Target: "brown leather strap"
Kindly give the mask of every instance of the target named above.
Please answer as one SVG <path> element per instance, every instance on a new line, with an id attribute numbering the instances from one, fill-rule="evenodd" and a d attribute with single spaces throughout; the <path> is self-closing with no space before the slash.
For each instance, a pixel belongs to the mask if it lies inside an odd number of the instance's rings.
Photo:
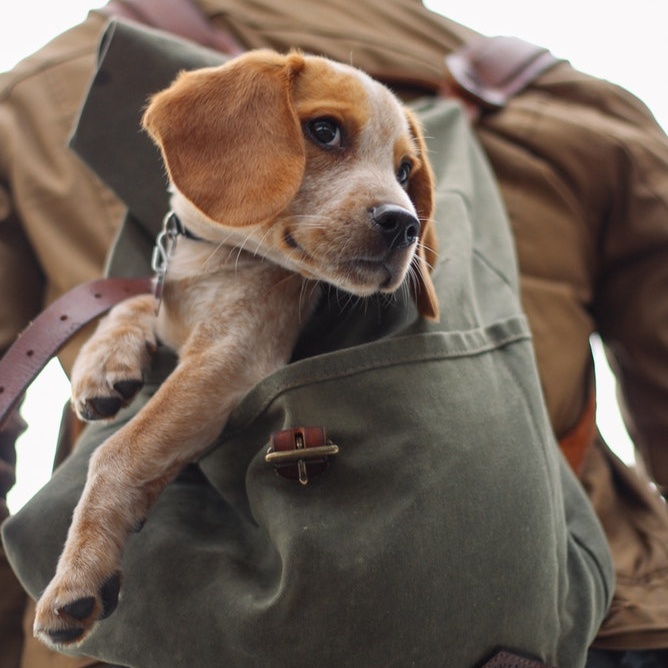
<path id="1" fill-rule="evenodd" d="M 446 97 L 456 97 L 462 100 L 471 120 L 476 120 L 483 109 L 498 108 L 504 106 L 508 99 L 522 90 L 544 71 L 559 61 L 547 49 L 533 45 L 515 37 L 480 37 L 446 57 L 446 78 L 439 92 Z M 232 56 L 245 52 L 245 47 L 227 31 L 214 23 L 193 0 L 110 0 L 100 11 L 110 17 L 120 17 L 185 38 L 198 44 Z M 393 82 L 405 86 L 412 82 Z"/>
<path id="2" fill-rule="evenodd" d="M 100 11 L 110 17 L 119 17 L 132 20 L 141 24 L 167 32 L 228 55 L 237 55 L 243 53 L 245 49 L 231 34 L 212 23 L 193 0 L 110 0 Z"/>
<path id="3" fill-rule="evenodd" d="M 481 668 L 551 668 L 547 664 L 521 656 L 512 652 L 506 650 L 502 650 L 497 653 L 488 661 L 481 666 Z"/>
<path id="4" fill-rule="evenodd" d="M 86 325 L 121 301 L 131 296 L 151 291 L 151 279 L 146 277 L 137 279 L 123 279 L 119 278 L 101 279 L 83 284 L 71 290 L 50 305 L 24 330 L 0 361 L 0 428 L 27 388 L 48 362 L 69 339 Z"/>
<path id="5" fill-rule="evenodd" d="M 306 485 L 312 477 L 321 473 L 328 467 L 330 457 L 338 454 L 339 450 L 338 446 L 327 440 L 325 429 L 321 427 L 300 427 L 272 433 L 270 444 L 265 460 L 273 465 L 276 472 L 287 478 L 299 481 L 302 485 Z"/>
<path id="6" fill-rule="evenodd" d="M 561 61 L 544 48 L 536 46 L 516 37 L 498 37 L 477 38 L 445 58 L 449 78 L 444 89 L 485 108 L 496 109 L 504 106 L 510 98 L 520 92 L 546 70 Z"/>

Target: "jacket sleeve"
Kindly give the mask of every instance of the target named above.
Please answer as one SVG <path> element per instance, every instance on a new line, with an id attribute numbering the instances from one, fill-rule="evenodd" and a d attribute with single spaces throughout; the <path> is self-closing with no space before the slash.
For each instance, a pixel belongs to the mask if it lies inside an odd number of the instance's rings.
<path id="1" fill-rule="evenodd" d="M 4 102 L 0 99 L 0 357 L 6 351 L 23 329 L 39 311 L 43 302 L 44 282 L 41 269 L 16 212 L 8 185 L 9 181 L 7 166 L 9 161 L 8 150 L 11 144 L 7 139 L 7 135 L 12 132 L 12 115 Z M 6 496 L 15 481 L 15 441 L 26 426 L 17 409 L 10 416 L 7 422 L 0 430 L 0 522 L 7 515 Z"/>
<path id="2" fill-rule="evenodd" d="M 523 280 L 523 300 L 534 329 L 537 354 L 550 414 L 559 436 L 574 424 L 584 405 L 583 384 L 591 370 L 589 335 L 599 332 L 619 383 L 620 397 L 627 426 L 653 477 L 661 486 L 668 487 L 668 139 L 645 106 L 630 93 L 612 84 L 583 74 L 564 62 L 541 76 L 534 86 L 512 100 L 504 111 L 484 118 L 478 131 L 495 167 L 513 225 Z"/>
<path id="3" fill-rule="evenodd" d="M 579 203 L 588 232 L 589 247 L 583 261 L 592 288 L 588 307 L 618 381 L 620 403 L 630 433 L 654 480 L 664 487 L 668 487 L 668 139 L 644 104 L 627 91 L 606 81 L 596 79 L 572 70 L 563 75 L 556 71 L 548 79 L 547 90 L 555 94 L 563 116 L 570 114 L 572 120 L 560 122 L 563 132 L 555 150 L 556 161 L 571 183 L 572 192 Z"/>
<path id="4" fill-rule="evenodd" d="M 620 385 L 620 398 L 628 429 L 652 476 L 664 490 L 668 489 L 668 139 L 641 105 L 623 96 L 629 107 L 628 114 L 610 123 L 613 134 L 613 165 L 605 223 L 600 239 L 603 261 L 599 274 L 600 287 L 594 307 L 599 330 Z"/>
<path id="5" fill-rule="evenodd" d="M 104 17 L 91 15 L 87 21 L 60 36 L 8 72 L 0 74 L 0 356 L 4 353 L 16 337 L 47 303 L 77 284 L 101 274 L 107 249 L 125 210 L 67 147 L 67 141 L 95 62 L 99 34 L 105 23 Z M 13 481 L 14 441 L 21 429 L 11 429 L 0 434 L 0 503 Z M 61 351 L 60 358 L 66 368 L 73 359 L 76 347 L 75 342 Z"/>
<path id="6" fill-rule="evenodd" d="M 22 330 L 39 311 L 43 302 L 44 280 L 40 266 L 18 216 L 15 212 L 11 194 L 7 185 L 8 181 L 2 168 L 5 157 L 3 153 L 8 144 L 3 138 L 6 132 L 11 132 L 11 127 L 6 126 L 6 116 L 0 102 L 0 355 L 2 355 Z"/>

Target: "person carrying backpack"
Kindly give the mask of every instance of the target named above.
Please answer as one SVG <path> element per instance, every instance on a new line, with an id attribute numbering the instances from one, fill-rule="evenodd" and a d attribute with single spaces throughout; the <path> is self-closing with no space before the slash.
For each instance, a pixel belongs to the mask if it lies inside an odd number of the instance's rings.
<path id="1" fill-rule="evenodd" d="M 519 262 L 522 303 L 531 324 L 539 371 L 552 427 L 595 506 L 613 552 L 617 575 L 616 598 L 594 644 L 611 660 L 624 660 L 626 650 L 663 650 L 668 647 L 663 563 L 666 555 L 666 509 L 644 479 L 620 465 L 596 435 L 591 401 L 593 374 L 588 338 L 597 330 L 615 356 L 638 443 L 645 454 L 649 473 L 660 484 L 665 484 L 661 435 L 665 433 L 665 316 L 656 305 L 665 284 L 666 139 L 643 105 L 623 91 L 574 71 L 567 63 L 554 64 L 501 109 L 480 111 L 480 103 L 458 89 L 477 116 L 473 127 L 493 168 L 510 219 Z M 298 46 L 346 59 L 353 43 L 358 65 L 391 85 L 407 99 L 454 89 L 442 59 L 476 37 L 472 32 L 426 11 L 419 2 L 399 2 L 353 8 L 355 12 L 369 12 L 378 20 L 356 22 L 359 33 L 346 32 L 345 40 L 328 38 L 333 23 L 322 24 L 299 3 L 288 3 L 284 22 L 234 3 L 221 3 L 209 25 L 224 26 L 245 48 Z M 62 131 L 47 133 L 66 172 L 77 171 L 71 198 L 61 198 L 61 207 L 71 201 L 74 212 L 106 201 L 108 214 L 97 218 L 100 226 L 85 235 L 75 233 L 77 222 L 88 230 L 91 216 L 58 215 L 72 257 L 89 258 L 78 268 L 72 262 L 68 273 L 58 272 L 38 239 L 52 220 L 53 211 L 39 213 L 39 201 L 27 197 L 28 172 L 38 165 L 6 158 L 13 210 L 21 216 L 5 218 L 13 258 L 37 255 L 59 281 L 53 294 L 98 273 L 110 234 L 116 229 L 124 207 L 63 148 L 65 138 Z M 53 69 L 39 70 L 74 91 L 65 118 L 73 119 L 93 64 L 95 46 L 105 20 L 93 13 L 86 23 L 51 44 Z M 31 108 L 46 90 L 22 78 L 21 67 L 11 75 L 7 109 Z M 41 281 L 33 262 L 17 263 L 30 285 Z M 341 21 L 351 21 L 351 8 L 340 2 L 331 3 Z M 22 298 L 22 311 L 10 310 L 19 329 L 31 302 Z M 8 155 L 25 139 L 20 132 L 10 132 Z M 66 70 L 77 78 L 55 79 Z M 83 252 L 96 241 L 98 253 Z M 3 307 L 17 301 L 12 295 L 2 302 Z M 416 35 L 409 49 L 406 34 Z M 130 12 L 134 3 L 121 3 Z M 59 118 L 58 127 L 70 127 Z"/>

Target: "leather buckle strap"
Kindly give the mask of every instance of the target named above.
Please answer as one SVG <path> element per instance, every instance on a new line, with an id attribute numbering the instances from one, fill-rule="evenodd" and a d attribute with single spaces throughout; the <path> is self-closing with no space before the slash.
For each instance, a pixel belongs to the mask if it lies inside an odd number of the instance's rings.
<path id="1" fill-rule="evenodd" d="M 525 88 L 546 70 L 561 61 L 544 48 L 536 46 L 518 38 L 500 36 L 475 39 L 444 58 L 450 80 L 445 84 L 453 93 L 489 109 L 503 108 L 509 99 Z"/>
<path id="2" fill-rule="evenodd" d="M 189 40 L 214 50 L 231 56 L 241 54 L 244 50 L 241 44 L 228 32 L 214 25 L 193 0 L 110 0 L 107 4 L 98 10 L 109 17 L 121 17 Z"/>
<path id="3" fill-rule="evenodd" d="M 329 463 L 329 457 L 339 454 L 339 447 L 326 439 L 325 429 L 321 427 L 301 427 L 272 433 L 269 448 L 265 457 L 265 461 L 273 465 L 277 473 L 289 479 L 298 480 L 302 485 L 306 485 L 312 477 L 321 473 L 326 469 Z"/>
<path id="4" fill-rule="evenodd" d="M 72 336 L 93 320 L 103 314 L 116 304 L 134 295 L 151 292 L 151 277 L 135 279 L 112 278 L 95 280 L 78 286 L 63 295 L 42 312 L 19 336 L 0 361 L 0 428 L 28 387 L 48 362 Z"/>
<path id="5" fill-rule="evenodd" d="M 525 657 L 506 650 L 501 650 L 479 668 L 552 668 L 547 664 Z"/>

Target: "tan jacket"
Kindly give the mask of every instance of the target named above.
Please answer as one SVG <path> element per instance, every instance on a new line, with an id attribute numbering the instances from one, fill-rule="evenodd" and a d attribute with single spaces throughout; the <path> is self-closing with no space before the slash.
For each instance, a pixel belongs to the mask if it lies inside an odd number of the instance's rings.
<path id="1" fill-rule="evenodd" d="M 642 104 L 614 86 L 588 78 L 562 63 L 499 112 L 482 116 L 476 130 L 497 174 L 517 242 L 524 304 L 532 326 L 541 377 L 555 434 L 561 439 L 576 427 L 591 395 L 593 372 L 588 336 L 600 332 L 622 384 L 630 428 L 655 480 L 668 487 L 668 308 L 661 305 L 668 300 L 668 141 Z M 105 19 L 94 12 L 83 25 L 76 27 L 0 79 L 0 350 L 9 342 L 43 304 L 77 283 L 98 275 L 124 208 L 64 147 L 95 62 L 97 38 Z M 406 92 L 435 92 L 444 78 L 443 57 L 474 33 L 426 11 L 417 0 L 372 0 L 365 2 L 291 0 L 278 10 L 276 2 L 237 0 L 199 0 L 206 12 L 246 47 L 301 47 L 355 63 Z M 635 473 L 625 469 L 598 440 L 578 470 L 613 547 L 618 577 L 617 597 L 599 638 L 600 646 L 626 648 L 668 647 L 668 519 L 659 499 Z M 68 367 L 75 345 L 62 356 Z"/>

